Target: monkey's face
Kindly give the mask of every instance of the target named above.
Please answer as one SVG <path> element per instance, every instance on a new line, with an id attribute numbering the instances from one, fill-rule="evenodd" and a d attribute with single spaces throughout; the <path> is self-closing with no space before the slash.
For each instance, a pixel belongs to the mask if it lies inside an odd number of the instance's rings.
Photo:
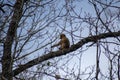
<path id="1" fill-rule="evenodd" d="M 64 36 L 65 38 L 65 34 L 61 34 L 60 37 L 61 40 Z"/>

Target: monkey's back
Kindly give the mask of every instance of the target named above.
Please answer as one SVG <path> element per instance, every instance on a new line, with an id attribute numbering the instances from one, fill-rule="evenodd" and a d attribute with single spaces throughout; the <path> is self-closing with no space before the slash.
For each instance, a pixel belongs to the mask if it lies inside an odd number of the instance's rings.
<path id="1" fill-rule="evenodd" d="M 64 49 L 66 49 L 70 47 L 70 43 L 68 39 L 69 38 L 64 37 L 62 40 L 61 48 Z"/>

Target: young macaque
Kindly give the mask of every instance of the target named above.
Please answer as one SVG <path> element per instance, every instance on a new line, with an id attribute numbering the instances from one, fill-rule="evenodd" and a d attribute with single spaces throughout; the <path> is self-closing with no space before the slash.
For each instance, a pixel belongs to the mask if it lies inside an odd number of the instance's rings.
<path id="1" fill-rule="evenodd" d="M 50 47 L 52 48 L 58 46 L 60 46 L 59 50 L 69 49 L 68 48 L 70 47 L 70 43 L 68 38 L 67 38 L 65 34 L 61 34 L 60 37 L 61 40 L 56 44 Z"/>

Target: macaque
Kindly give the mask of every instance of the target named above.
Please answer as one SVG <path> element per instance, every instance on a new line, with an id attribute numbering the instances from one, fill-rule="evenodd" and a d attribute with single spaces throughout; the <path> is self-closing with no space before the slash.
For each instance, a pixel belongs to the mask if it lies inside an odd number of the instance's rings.
<path id="1" fill-rule="evenodd" d="M 52 48 L 58 46 L 60 46 L 59 50 L 69 49 L 68 48 L 70 47 L 70 43 L 68 38 L 67 38 L 65 34 L 61 34 L 60 37 L 61 40 L 56 44 L 50 47 Z"/>

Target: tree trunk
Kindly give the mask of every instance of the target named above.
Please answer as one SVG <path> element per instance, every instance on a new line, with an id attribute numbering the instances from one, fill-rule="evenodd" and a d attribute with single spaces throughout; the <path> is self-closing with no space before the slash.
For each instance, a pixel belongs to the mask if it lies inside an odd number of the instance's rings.
<path id="1" fill-rule="evenodd" d="M 3 49 L 4 47 L 3 51 L 4 49 L 2 59 L 2 78 L 1 76 L 2 80 L 7 79 L 8 80 L 12 80 L 13 75 L 12 68 L 13 62 L 12 55 L 11 51 L 12 53 L 12 46 L 16 32 L 18 25 L 18 24 L 20 21 L 22 15 L 23 1 L 24 0 L 16 0 L 16 2 L 13 8 L 14 9 L 13 16 L 12 16 L 10 24 L 7 32 L 6 39 L 4 43 Z"/>
<path id="2" fill-rule="evenodd" d="M 118 80 L 120 80 L 120 54 L 119 52 L 118 59 Z"/>

